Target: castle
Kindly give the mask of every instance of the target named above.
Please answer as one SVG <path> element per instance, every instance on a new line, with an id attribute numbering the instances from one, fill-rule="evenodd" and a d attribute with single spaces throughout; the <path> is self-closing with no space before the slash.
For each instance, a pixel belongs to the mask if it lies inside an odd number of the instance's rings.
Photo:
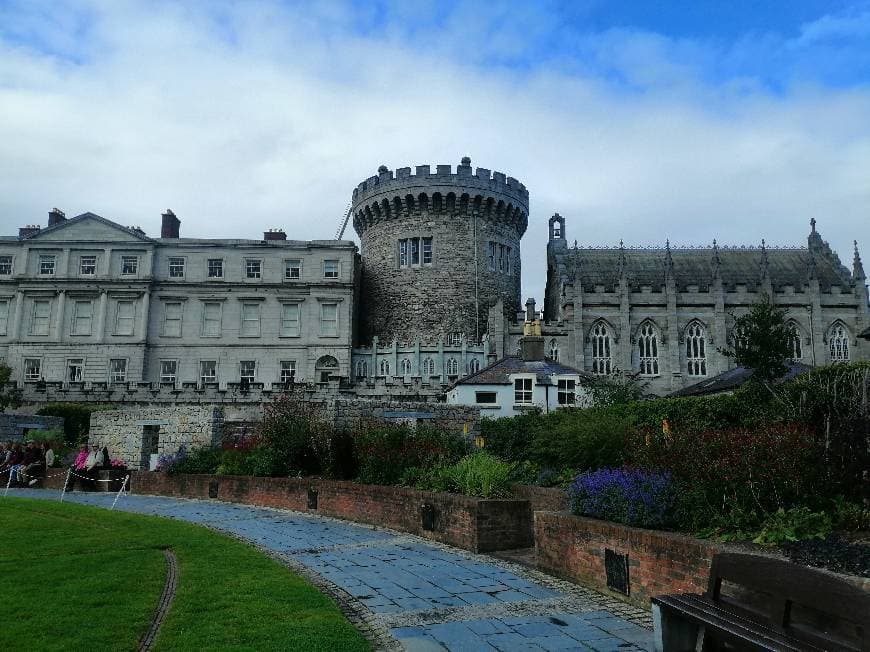
<path id="1" fill-rule="evenodd" d="M 117 387 L 150 387 L 157 394 L 177 397 L 199 391 L 284 387 L 288 382 L 336 386 L 357 395 L 438 398 L 451 383 L 517 351 L 524 321 L 540 318 L 549 357 L 592 374 L 635 372 L 647 379 L 650 392 L 661 396 L 726 370 L 731 363 L 717 351 L 732 338 L 733 315 L 743 313 L 765 292 L 788 311 L 794 359 L 810 365 L 869 358 L 870 344 L 857 338 L 870 324 L 865 274 L 856 248 L 851 271 L 844 267 L 813 226 L 805 248 L 721 247 L 636 249 L 622 245 L 609 249 L 568 246 L 565 219 L 557 214 L 549 220 L 548 265 L 543 311 L 520 298 L 520 245 L 529 220 L 529 192 L 522 183 L 501 173 L 473 166 L 467 157 L 457 166 L 381 169 L 354 189 L 350 212 L 361 246 L 346 240 L 297 241 L 274 229 L 255 239 L 181 238 L 180 221 L 170 210 L 163 214 L 159 239 L 88 212 L 68 220 L 57 208 L 49 213 L 48 227 L 24 226 L 16 236 L 0 238 L 0 353 L 28 395 L 48 387 L 101 401 Z"/>

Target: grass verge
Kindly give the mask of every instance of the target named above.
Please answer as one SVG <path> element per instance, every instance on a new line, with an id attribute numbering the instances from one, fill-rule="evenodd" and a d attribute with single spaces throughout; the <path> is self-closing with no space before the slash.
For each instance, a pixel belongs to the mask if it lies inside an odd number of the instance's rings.
<path id="1" fill-rule="evenodd" d="M 155 650 L 199 649 L 341 651 L 370 650 L 370 646 L 345 618 L 332 601 L 302 579 L 252 547 L 202 527 L 172 520 L 71 504 L 19 498 L 0 499 L 0 576 L 4 577 L 3 600 L 8 616 L 0 629 L 0 650 L 36 649 L 43 650 L 93 649 L 104 650 L 132 650 L 147 628 L 164 584 L 166 569 L 162 549 L 168 547 L 175 552 L 179 566 L 178 588 L 171 608 L 161 627 Z"/>

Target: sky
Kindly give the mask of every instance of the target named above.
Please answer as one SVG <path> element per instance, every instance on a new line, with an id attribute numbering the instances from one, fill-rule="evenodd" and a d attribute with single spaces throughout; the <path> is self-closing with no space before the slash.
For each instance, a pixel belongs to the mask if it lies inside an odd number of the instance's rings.
<path id="1" fill-rule="evenodd" d="M 456 164 L 467 154 L 474 165 L 501 171 L 522 180 L 530 191 L 530 224 L 522 243 L 523 297 L 544 298 L 547 220 L 556 211 L 565 217 L 567 238 L 582 245 L 699 245 L 805 244 L 811 218 L 850 269 L 854 239 L 870 265 L 870 2 L 789 0 L 501 2 L 395 1 L 356 2 L 51 0 L 0 0 L 0 233 L 13 235 L 21 225 L 47 222 L 47 211 L 56 206 L 72 216 L 88 210 L 159 237 L 160 213 L 169 207 L 180 217 L 182 237 L 261 237 L 262 231 L 282 226 L 293 239 L 332 239 L 358 183 L 384 166 Z"/>

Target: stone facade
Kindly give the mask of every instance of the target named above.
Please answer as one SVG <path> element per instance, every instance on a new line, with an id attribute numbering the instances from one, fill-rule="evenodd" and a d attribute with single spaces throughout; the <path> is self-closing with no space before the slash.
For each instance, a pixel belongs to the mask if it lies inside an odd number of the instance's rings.
<path id="1" fill-rule="evenodd" d="M 148 470 L 153 464 L 152 456 L 176 453 L 182 445 L 188 449 L 216 445 L 221 441 L 224 416 L 221 407 L 212 405 L 202 406 L 187 405 L 175 407 L 166 406 L 128 410 L 97 411 L 91 414 L 88 444 L 108 447 L 111 458 L 120 458 L 132 469 Z"/>
<path id="2" fill-rule="evenodd" d="M 434 172 L 426 165 L 390 171 L 383 165 L 376 175 L 361 183 L 353 194 L 353 224 L 361 240 L 362 270 L 362 293 L 366 300 L 366 309 L 362 316 L 361 338 L 368 345 L 376 336 L 382 341 L 436 341 L 440 338 L 464 339 L 477 343 L 486 329 L 488 307 L 500 298 L 510 311 L 520 305 L 520 240 L 528 225 L 528 190 L 515 179 L 483 168 L 472 170 L 470 158 L 465 157 L 455 171 L 448 165 L 438 165 Z"/>
<path id="3" fill-rule="evenodd" d="M 0 442 L 13 441 L 21 441 L 25 439 L 28 432 L 35 430 L 63 429 L 64 421 L 63 417 L 8 413 L 0 413 Z"/>

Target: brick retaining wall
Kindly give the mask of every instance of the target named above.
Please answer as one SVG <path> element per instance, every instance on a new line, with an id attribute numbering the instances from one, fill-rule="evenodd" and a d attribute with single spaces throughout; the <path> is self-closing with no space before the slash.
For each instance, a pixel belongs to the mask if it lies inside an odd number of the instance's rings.
<path id="1" fill-rule="evenodd" d="M 198 475 L 132 472 L 131 489 L 134 493 L 208 499 L 214 497 L 223 501 L 311 512 L 400 530 L 476 552 L 533 546 L 531 525 L 532 514 L 529 502 L 524 500 L 487 500 L 453 494 L 427 492 L 401 487 L 366 485 L 350 482 L 309 479 Z M 432 504 L 435 515 L 433 531 L 423 529 L 421 507 L 425 504 Z M 308 510 L 308 489 L 317 490 L 317 510 Z"/>
<path id="2" fill-rule="evenodd" d="M 563 511 L 569 509 L 567 494 L 565 489 L 554 487 L 542 487 L 531 485 L 526 485 L 516 484 L 511 487 L 513 497 L 520 500 L 527 500 L 530 502 L 532 511 Z"/>

